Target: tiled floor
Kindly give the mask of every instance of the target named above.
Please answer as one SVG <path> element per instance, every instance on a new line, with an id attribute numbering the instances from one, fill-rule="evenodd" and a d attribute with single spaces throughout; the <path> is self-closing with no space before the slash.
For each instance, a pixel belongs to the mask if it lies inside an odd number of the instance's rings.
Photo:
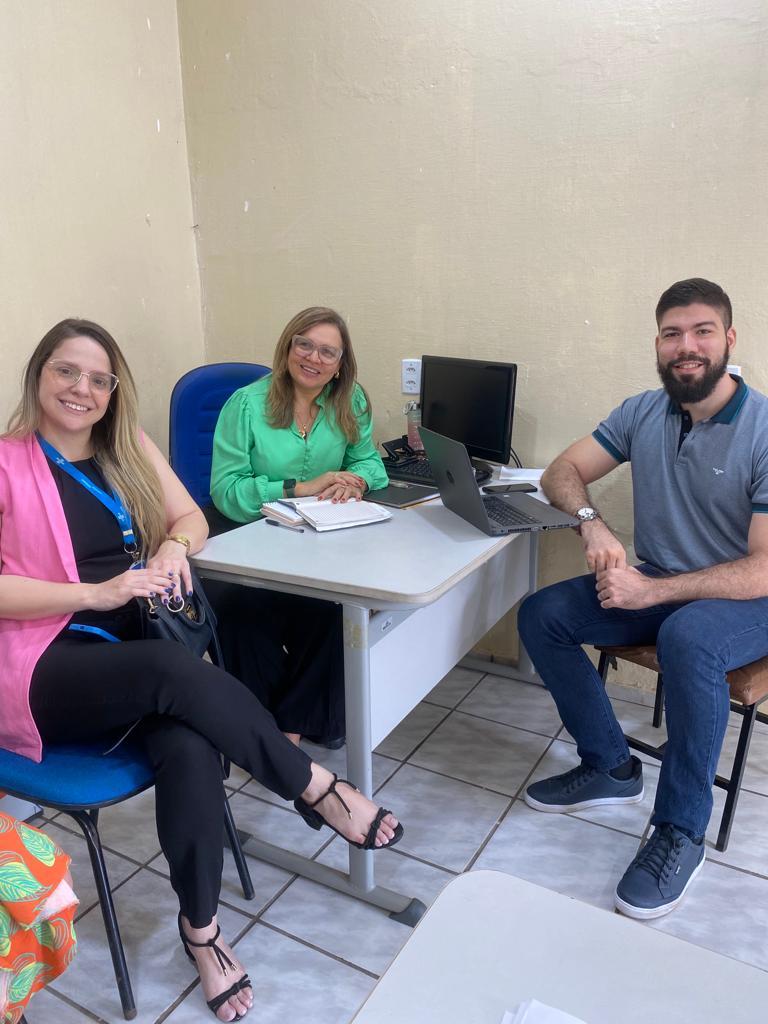
<path id="1" fill-rule="evenodd" d="M 455 874 L 478 867 L 505 871 L 611 911 L 614 886 L 647 830 L 658 773 L 656 763 L 646 765 L 646 795 L 642 804 L 565 816 L 536 814 L 520 800 L 525 783 L 573 765 L 576 753 L 545 690 L 464 669 L 453 670 L 381 745 L 374 759 L 374 776 L 380 800 L 397 811 L 407 830 L 397 850 L 377 855 L 377 876 L 384 884 L 431 902 Z M 411 931 L 379 911 L 250 858 L 257 898 L 248 904 L 240 895 L 231 858 L 227 854 L 220 920 L 226 935 L 238 937 L 237 950 L 255 983 L 255 1023 L 305 1021 L 309 1024 L 346 1024 Z M 204 1004 L 194 971 L 183 955 L 176 933 L 174 900 L 154 829 L 152 792 L 102 813 L 101 828 L 141 1024 L 214 1020 Z M 647 925 L 768 970 L 768 726 L 757 726 L 729 850 L 720 855 L 709 846 L 707 865 L 683 904 L 674 914 Z M 78 926 L 79 952 L 70 971 L 29 1005 L 28 1024 L 83 1024 L 87 1021 L 122 1021 L 121 1013 L 84 844 L 62 815 L 44 825 L 73 856 L 76 886 L 82 902 Z M 346 846 L 340 839 L 308 830 L 291 808 L 236 769 L 231 777 L 233 810 L 239 827 L 335 866 L 344 866 Z M 646 693 L 610 688 L 621 721 L 651 737 Z M 314 757 L 336 770 L 343 769 L 344 755 L 309 747 Z M 736 727 L 728 733 L 722 761 L 733 757 Z M 723 793 L 716 791 L 716 821 Z"/>

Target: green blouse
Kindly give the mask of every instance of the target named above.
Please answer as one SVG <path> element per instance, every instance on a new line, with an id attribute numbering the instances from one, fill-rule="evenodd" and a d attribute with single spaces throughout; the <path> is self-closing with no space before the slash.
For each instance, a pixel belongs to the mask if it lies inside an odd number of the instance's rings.
<path id="1" fill-rule="evenodd" d="M 210 491 L 214 504 L 224 515 L 238 522 L 250 522 L 260 517 L 262 503 L 282 498 L 284 479 L 310 480 L 327 471 L 346 470 L 360 475 L 371 489 L 385 487 L 388 480 L 382 461 L 372 442 L 372 423 L 362 388 L 356 384 L 352 396 L 352 406 L 359 425 L 359 440 L 349 445 L 330 410 L 326 416 L 326 393 L 330 386 L 316 398 L 319 411 L 306 441 L 302 439 L 295 423 L 287 428 L 275 428 L 269 425 L 266 414 L 266 399 L 272 378 L 270 374 L 234 393 L 223 406 L 215 429 Z"/>

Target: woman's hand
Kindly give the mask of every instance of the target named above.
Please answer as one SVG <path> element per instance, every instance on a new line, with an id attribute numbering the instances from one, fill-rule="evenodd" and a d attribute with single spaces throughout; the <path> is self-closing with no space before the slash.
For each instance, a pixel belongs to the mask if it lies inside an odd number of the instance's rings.
<path id="1" fill-rule="evenodd" d="M 358 500 L 362 497 L 367 485 L 365 480 L 356 474 L 347 471 L 339 470 L 324 473 L 314 479 L 297 484 L 295 490 L 297 496 L 305 496 L 316 495 L 320 500 L 329 498 L 333 501 L 345 501 L 351 498 Z"/>
<path id="2" fill-rule="evenodd" d="M 358 485 L 352 485 L 344 483 L 333 484 L 318 495 L 318 500 L 330 499 L 332 503 L 343 502 L 350 500 L 361 501 L 365 490 Z"/>
<path id="3" fill-rule="evenodd" d="M 167 592 L 172 582 L 168 575 L 155 568 L 148 568 L 141 569 L 130 569 L 115 577 L 100 584 L 89 585 L 87 609 L 92 610 L 109 611 L 126 605 L 132 598 L 140 597 L 147 598 L 154 595 L 167 598 L 171 595 Z"/>
<path id="4" fill-rule="evenodd" d="M 156 570 L 167 579 L 166 587 L 173 586 L 174 590 L 173 594 L 168 596 L 179 596 L 184 597 L 192 592 L 192 582 L 190 569 L 187 557 L 187 550 L 184 544 L 178 541 L 167 539 L 158 549 L 154 556 L 147 561 L 147 569 Z"/>

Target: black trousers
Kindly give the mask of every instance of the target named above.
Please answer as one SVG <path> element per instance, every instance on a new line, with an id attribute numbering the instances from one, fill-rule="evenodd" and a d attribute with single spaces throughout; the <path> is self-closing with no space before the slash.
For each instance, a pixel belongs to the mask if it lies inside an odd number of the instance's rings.
<path id="1" fill-rule="evenodd" d="M 227 670 L 244 683 L 274 716 L 279 729 L 317 740 L 330 740 L 345 736 L 344 672 L 341 606 L 326 601 L 206 580 L 205 591 L 217 615 L 217 629 Z"/>
<path id="2" fill-rule="evenodd" d="M 142 739 L 155 772 L 157 830 L 161 847 L 169 863 L 171 880 L 182 911 L 193 927 L 205 927 L 217 911 L 222 871 L 224 828 L 224 795 L 220 753 L 247 771 L 269 789 L 286 799 L 295 799 L 308 785 L 311 773 L 311 759 L 286 738 L 253 693 L 230 674 L 190 654 L 182 644 L 163 640 L 130 640 L 120 643 L 66 637 L 56 640 L 40 658 L 33 673 L 29 704 L 44 743 L 85 741 L 115 733 L 142 719 L 135 733 Z"/>

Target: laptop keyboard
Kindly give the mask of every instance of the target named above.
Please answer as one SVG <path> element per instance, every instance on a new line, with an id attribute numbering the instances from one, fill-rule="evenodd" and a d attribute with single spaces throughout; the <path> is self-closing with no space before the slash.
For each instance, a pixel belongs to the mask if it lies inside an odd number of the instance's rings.
<path id="1" fill-rule="evenodd" d="M 526 514 L 498 497 L 490 496 L 482 499 L 490 519 L 504 527 L 536 525 L 541 521 Z"/>

